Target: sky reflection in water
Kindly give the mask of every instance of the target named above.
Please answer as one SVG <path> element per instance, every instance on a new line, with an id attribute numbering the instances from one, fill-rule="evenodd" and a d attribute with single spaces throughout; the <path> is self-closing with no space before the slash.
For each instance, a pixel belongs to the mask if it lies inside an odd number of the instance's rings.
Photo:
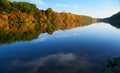
<path id="1" fill-rule="evenodd" d="M 0 46 L 0 73 L 45 73 L 96 73 L 107 65 L 106 60 L 115 57 L 120 56 L 120 37 L 120 33 L 119 29 L 117 29 L 109 24 L 101 23 L 97 23 L 89 26 L 74 28 L 70 30 L 61 31 L 61 30 L 54 32 L 53 35 L 48 35 L 47 33 L 43 34 L 40 34 L 39 38 L 28 42 L 29 41 L 23 42 L 16 42 L 12 44 Z"/>

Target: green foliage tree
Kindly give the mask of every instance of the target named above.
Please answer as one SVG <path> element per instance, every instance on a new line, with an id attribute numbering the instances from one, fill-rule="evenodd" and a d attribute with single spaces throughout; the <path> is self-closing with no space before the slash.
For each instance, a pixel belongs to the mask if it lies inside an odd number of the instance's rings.
<path id="1" fill-rule="evenodd" d="M 11 8 L 9 0 L 0 0 L 0 9 L 1 13 L 3 11 L 9 12 L 10 10 L 10 6 Z"/>
<path id="2" fill-rule="evenodd" d="M 31 4 L 27 2 L 12 2 L 11 5 L 12 6 L 11 10 L 14 11 L 20 10 L 22 12 L 28 13 L 28 14 L 36 11 L 37 9 L 36 5 L 35 4 Z"/>

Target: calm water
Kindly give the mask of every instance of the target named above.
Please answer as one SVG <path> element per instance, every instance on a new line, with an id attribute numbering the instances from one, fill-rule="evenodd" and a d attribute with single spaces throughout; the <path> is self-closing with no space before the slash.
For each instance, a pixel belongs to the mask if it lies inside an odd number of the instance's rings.
<path id="1" fill-rule="evenodd" d="M 29 41 L 19 42 L 15 42 L 11 44 L 5 44 L 1 46 L 0 47 L 0 73 L 98 73 L 101 69 L 106 68 L 107 64 L 106 60 L 111 58 L 120 56 L 120 29 L 116 28 L 109 24 L 103 23 L 96 23 L 88 26 L 80 27 L 79 27 L 68 30 L 63 31 L 61 30 L 55 32 L 51 35 L 47 34 L 48 33 L 41 34 L 40 33 L 39 38 Z"/>

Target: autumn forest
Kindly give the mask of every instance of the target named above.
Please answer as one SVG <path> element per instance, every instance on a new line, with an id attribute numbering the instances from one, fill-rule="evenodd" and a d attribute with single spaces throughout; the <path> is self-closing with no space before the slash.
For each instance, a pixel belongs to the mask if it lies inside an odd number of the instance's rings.
<path id="1" fill-rule="evenodd" d="M 41 10 L 37 8 L 35 4 L 33 4 L 26 2 L 11 2 L 8 0 L 0 0 L 0 32 L 0 42 L 1 44 L 6 43 L 12 43 L 13 41 L 17 41 L 30 40 L 38 37 L 35 35 L 39 35 L 40 33 L 44 33 L 46 32 L 50 34 L 57 30 L 62 30 L 69 29 L 75 27 L 88 25 L 94 22 L 96 22 L 96 19 L 92 18 L 88 16 L 72 14 L 71 13 L 61 12 L 61 13 L 53 11 L 52 8 L 48 8 L 47 10 Z"/>

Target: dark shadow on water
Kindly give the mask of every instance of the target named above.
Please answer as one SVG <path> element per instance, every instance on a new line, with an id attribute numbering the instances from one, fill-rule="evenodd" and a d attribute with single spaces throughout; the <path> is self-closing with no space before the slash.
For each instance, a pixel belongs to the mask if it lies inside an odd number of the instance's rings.
<path id="1" fill-rule="evenodd" d="M 100 19 L 97 21 L 107 23 L 112 25 L 112 26 L 117 28 L 120 29 L 120 21 L 114 21 L 116 20 L 113 21 L 107 18 L 105 19 Z"/>
<path id="2" fill-rule="evenodd" d="M 108 60 L 108 66 L 113 72 L 114 73 L 120 73 L 120 57 L 115 57 L 115 58 Z"/>
<path id="3" fill-rule="evenodd" d="M 120 24 L 116 23 L 110 23 L 112 26 L 117 28 L 120 29 Z"/>

